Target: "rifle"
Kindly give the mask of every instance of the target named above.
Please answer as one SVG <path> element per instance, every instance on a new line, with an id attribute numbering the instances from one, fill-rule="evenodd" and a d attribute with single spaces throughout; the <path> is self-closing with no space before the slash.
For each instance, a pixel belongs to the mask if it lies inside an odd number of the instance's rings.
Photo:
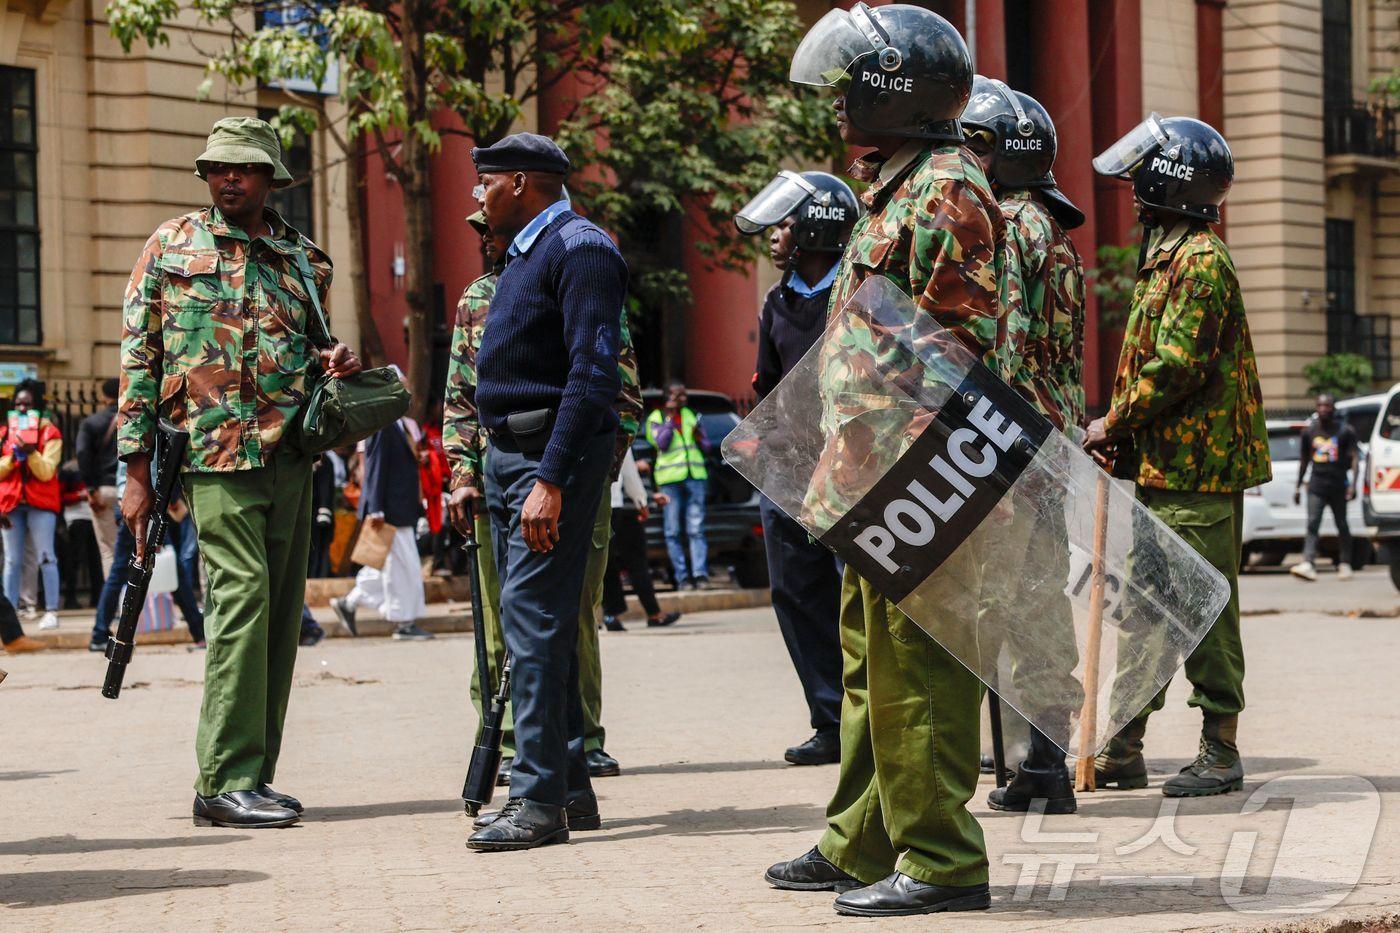
<path id="1" fill-rule="evenodd" d="M 491 681 L 488 645 L 486 640 L 484 604 L 480 584 L 478 552 L 481 544 L 476 540 L 474 506 L 468 499 L 468 522 L 464 547 L 471 586 L 471 598 L 478 679 L 483 697 L 483 715 L 461 794 L 467 814 L 474 816 L 492 800 L 502 756 L 503 724 L 506 703 L 509 697 L 511 658 L 507 653 L 502 669 L 499 689 L 487 705 L 486 692 Z"/>
<path id="2" fill-rule="evenodd" d="M 120 696 L 125 670 L 132 657 L 136 631 L 158 553 L 162 547 L 169 522 L 167 511 L 184 461 L 189 435 L 162 419 L 157 428 L 153 486 L 156 499 L 147 526 L 143 561 L 133 554 L 123 595 L 116 632 L 109 640 L 105 653 L 109 663 L 102 691 L 104 697 L 115 700 Z"/>

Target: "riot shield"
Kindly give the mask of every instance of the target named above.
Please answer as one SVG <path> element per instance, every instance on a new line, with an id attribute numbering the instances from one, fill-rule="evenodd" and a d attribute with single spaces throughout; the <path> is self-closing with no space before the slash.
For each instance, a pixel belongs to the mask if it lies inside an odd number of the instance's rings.
<path id="1" fill-rule="evenodd" d="M 800 362 L 723 442 L 725 459 L 1068 754 L 1094 754 L 1159 692 L 1204 636 L 1229 599 L 1228 581 L 1135 499 L 1131 485 L 1114 482 L 1087 455 L 888 280 L 878 275 L 868 278 Z"/>

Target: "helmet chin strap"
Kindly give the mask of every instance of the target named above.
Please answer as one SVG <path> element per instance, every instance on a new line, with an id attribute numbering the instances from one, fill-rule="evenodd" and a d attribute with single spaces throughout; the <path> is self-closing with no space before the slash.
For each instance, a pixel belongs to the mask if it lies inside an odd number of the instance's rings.
<path id="1" fill-rule="evenodd" d="M 1140 271 L 1146 261 L 1152 230 L 1160 226 L 1160 221 L 1154 213 L 1147 208 L 1141 207 L 1138 214 L 1138 220 L 1141 227 L 1138 262 L 1137 266 Z"/>

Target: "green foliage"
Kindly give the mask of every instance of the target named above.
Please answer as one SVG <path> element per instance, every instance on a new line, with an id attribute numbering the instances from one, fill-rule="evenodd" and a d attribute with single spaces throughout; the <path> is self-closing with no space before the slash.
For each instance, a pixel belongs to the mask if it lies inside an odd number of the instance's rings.
<path id="1" fill-rule="evenodd" d="M 1304 366 L 1303 373 L 1308 382 L 1310 396 L 1327 393 L 1339 398 L 1357 395 L 1370 390 L 1373 384 L 1373 371 L 1371 362 L 1365 357 L 1351 353 L 1338 353 L 1324 356 Z"/>
<path id="2" fill-rule="evenodd" d="M 1097 249 L 1098 265 L 1085 273 L 1091 281 L 1093 290 L 1099 301 L 1099 316 L 1100 326 L 1106 329 L 1118 328 L 1126 323 L 1137 277 L 1139 246 L 1134 244 L 1121 246 L 1106 243 Z"/>
<path id="3" fill-rule="evenodd" d="M 830 162 L 841 150 L 827 96 L 806 93 L 786 79 L 792 53 L 801 36 L 801 24 L 791 0 L 716 0 L 686 6 L 672 23 L 663 45 L 619 47 L 599 73 L 597 86 L 579 104 L 558 135 L 576 163 L 590 168 L 571 180 L 571 190 L 588 214 L 619 237 L 631 271 L 631 287 L 645 307 L 686 306 L 691 298 L 678 256 L 656 248 L 689 236 L 716 264 L 735 269 L 751 260 L 766 237 L 740 237 L 731 218 L 784 165 Z"/>

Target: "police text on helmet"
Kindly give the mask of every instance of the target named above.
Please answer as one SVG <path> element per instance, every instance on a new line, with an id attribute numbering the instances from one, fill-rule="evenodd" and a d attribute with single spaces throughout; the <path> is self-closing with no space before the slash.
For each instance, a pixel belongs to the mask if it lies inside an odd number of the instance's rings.
<path id="1" fill-rule="evenodd" d="M 920 476 L 910 480 L 907 485 L 908 497 L 890 500 L 884 507 L 882 524 L 870 524 L 854 536 L 854 542 L 890 574 L 899 572 L 901 562 L 892 557 L 898 547 L 921 548 L 934 539 L 939 524 L 952 522 L 975 489 L 975 481 L 992 475 L 998 464 L 998 452 L 1006 452 L 1022 433 L 1021 427 L 994 408 L 990 400 L 983 396 L 974 407 L 966 420 L 976 428 L 960 428 L 948 434 L 944 452 L 933 456 Z"/>
<path id="2" fill-rule="evenodd" d="M 881 89 L 908 93 L 913 91 L 913 79 L 906 77 L 891 76 L 880 72 L 868 71 L 865 75 L 865 81 L 872 86 Z"/>
<path id="3" fill-rule="evenodd" d="M 1194 167 L 1170 161 L 1160 156 L 1154 156 L 1151 163 L 1151 171 L 1186 181 L 1191 181 L 1194 172 Z"/>
<path id="4" fill-rule="evenodd" d="M 846 221 L 846 208 L 838 205 L 823 205 L 815 203 L 809 203 L 806 212 L 807 219 L 828 220 L 842 222 Z"/>
<path id="5" fill-rule="evenodd" d="M 1003 140 L 1004 148 L 1010 150 L 1037 151 L 1042 151 L 1044 147 L 1044 140 L 1037 138 L 1026 139 L 1014 137 L 1008 137 Z"/>

